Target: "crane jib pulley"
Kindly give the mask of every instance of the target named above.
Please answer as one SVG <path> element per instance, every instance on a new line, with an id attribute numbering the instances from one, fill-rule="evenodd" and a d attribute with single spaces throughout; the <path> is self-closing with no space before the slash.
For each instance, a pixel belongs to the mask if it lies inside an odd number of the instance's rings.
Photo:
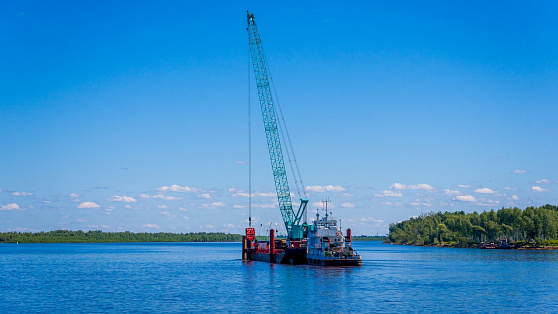
<path id="1" fill-rule="evenodd" d="M 287 232 L 289 239 L 300 239 L 306 236 L 307 228 L 306 222 L 301 224 L 302 217 L 306 211 L 308 199 L 301 199 L 301 203 L 296 214 L 293 208 L 284 160 L 279 131 L 276 110 L 273 100 L 268 73 L 268 67 L 260 37 L 253 14 L 247 11 L 247 19 L 248 25 L 247 29 L 249 36 L 249 44 L 252 66 L 254 71 L 267 142 L 275 184 L 276 191 L 280 210 Z"/>

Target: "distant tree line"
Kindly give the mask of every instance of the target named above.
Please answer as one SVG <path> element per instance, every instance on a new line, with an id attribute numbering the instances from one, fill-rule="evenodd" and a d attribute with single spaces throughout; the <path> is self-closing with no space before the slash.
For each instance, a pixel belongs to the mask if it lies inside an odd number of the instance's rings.
<path id="1" fill-rule="evenodd" d="M 479 214 L 475 212 L 467 214 L 462 211 L 455 212 L 433 213 L 421 214 L 418 218 L 414 218 L 390 225 L 387 242 L 399 244 L 426 245 L 442 245 L 447 243 L 465 247 L 474 245 L 484 242 L 494 242 L 505 239 L 512 242 L 534 243 L 538 245 L 558 245 L 558 206 L 548 204 L 540 207 L 528 207 L 523 210 L 515 207 L 486 211 Z"/>
<path id="2" fill-rule="evenodd" d="M 157 233 L 134 233 L 129 231 L 121 232 L 105 232 L 98 230 L 85 232 L 81 230 L 76 231 L 64 230 L 56 230 L 47 232 L 8 232 L 0 233 L 0 243 L 107 243 L 111 242 L 115 243 L 134 242 L 241 242 L 242 238 L 242 234 L 214 233 L 207 233 L 203 232 L 197 233 L 167 233 L 163 232 Z M 353 241 L 382 241 L 387 238 L 383 236 L 370 236 L 362 235 L 360 236 L 353 236 Z M 269 240 L 268 236 L 257 236 L 257 239 L 261 241 Z"/>
<path id="3" fill-rule="evenodd" d="M 362 235 L 358 236 L 352 236 L 352 240 L 355 241 L 385 241 L 387 238 L 387 236 L 373 236 Z"/>
<path id="4" fill-rule="evenodd" d="M 160 232 L 161 233 L 135 233 L 127 231 L 123 232 L 117 232 L 89 231 L 85 232 L 83 231 L 55 230 L 57 231 L 30 233 L 32 232 L 10 232 L 0 233 L 0 243 L 94 243 L 117 242 L 240 242 L 243 236 L 236 234 L 214 233 L 180 233 L 180 234 Z"/>

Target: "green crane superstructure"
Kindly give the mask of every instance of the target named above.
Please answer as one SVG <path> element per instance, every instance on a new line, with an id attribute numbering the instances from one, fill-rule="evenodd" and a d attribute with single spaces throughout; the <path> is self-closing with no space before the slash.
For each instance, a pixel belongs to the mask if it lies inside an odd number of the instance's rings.
<path id="1" fill-rule="evenodd" d="M 267 64 L 260 37 L 253 14 L 248 11 L 247 12 L 250 54 L 255 76 L 267 141 L 280 211 L 290 240 L 297 240 L 305 238 L 308 226 L 306 222 L 301 223 L 302 218 L 306 210 L 308 199 L 301 199 L 301 203 L 297 213 L 294 212 L 289 187 L 278 127 L 278 121 L 269 81 L 268 70 Z"/>

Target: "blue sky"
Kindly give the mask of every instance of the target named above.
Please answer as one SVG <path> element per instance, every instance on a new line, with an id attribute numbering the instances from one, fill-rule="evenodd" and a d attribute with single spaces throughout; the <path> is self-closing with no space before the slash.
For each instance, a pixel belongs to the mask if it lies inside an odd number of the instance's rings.
<path id="1" fill-rule="evenodd" d="M 94 3 L 83 1 L 5 1 L 0 4 L 0 144 L 0 231 L 46 231 L 55 229 L 154 232 L 190 232 L 205 231 L 242 232 L 248 217 L 248 49 L 245 10 L 250 9 L 255 15 L 313 212 L 325 198 L 331 198 L 334 214 L 357 234 L 386 234 L 390 223 L 431 211 L 480 211 L 510 206 L 524 207 L 558 203 L 557 130 L 558 106 L 558 3 L 550 1 L 535 2 L 431 1 L 416 3 L 403 1 L 309 2 L 206 1 L 197 3 L 184 1 L 147 2 L 105 1 Z M 253 130 L 253 218 L 257 225 L 275 223 L 282 227 L 256 94 L 252 92 Z"/>

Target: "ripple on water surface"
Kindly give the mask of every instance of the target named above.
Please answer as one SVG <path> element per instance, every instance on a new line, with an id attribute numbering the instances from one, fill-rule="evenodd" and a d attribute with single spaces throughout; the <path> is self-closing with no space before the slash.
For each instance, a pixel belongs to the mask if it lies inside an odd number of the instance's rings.
<path id="1" fill-rule="evenodd" d="M 558 251 L 533 251 L 457 249 L 387 245 L 376 242 L 355 242 L 354 246 L 364 258 L 363 266 L 351 268 L 325 268 L 305 265 L 293 266 L 240 261 L 240 243 L 144 243 L 122 244 L 0 244 L 0 312 L 147 312 L 257 311 L 276 312 L 402 312 L 418 311 L 451 312 L 491 312 L 509 310 L 543 312 L 558 312 Z"/>

